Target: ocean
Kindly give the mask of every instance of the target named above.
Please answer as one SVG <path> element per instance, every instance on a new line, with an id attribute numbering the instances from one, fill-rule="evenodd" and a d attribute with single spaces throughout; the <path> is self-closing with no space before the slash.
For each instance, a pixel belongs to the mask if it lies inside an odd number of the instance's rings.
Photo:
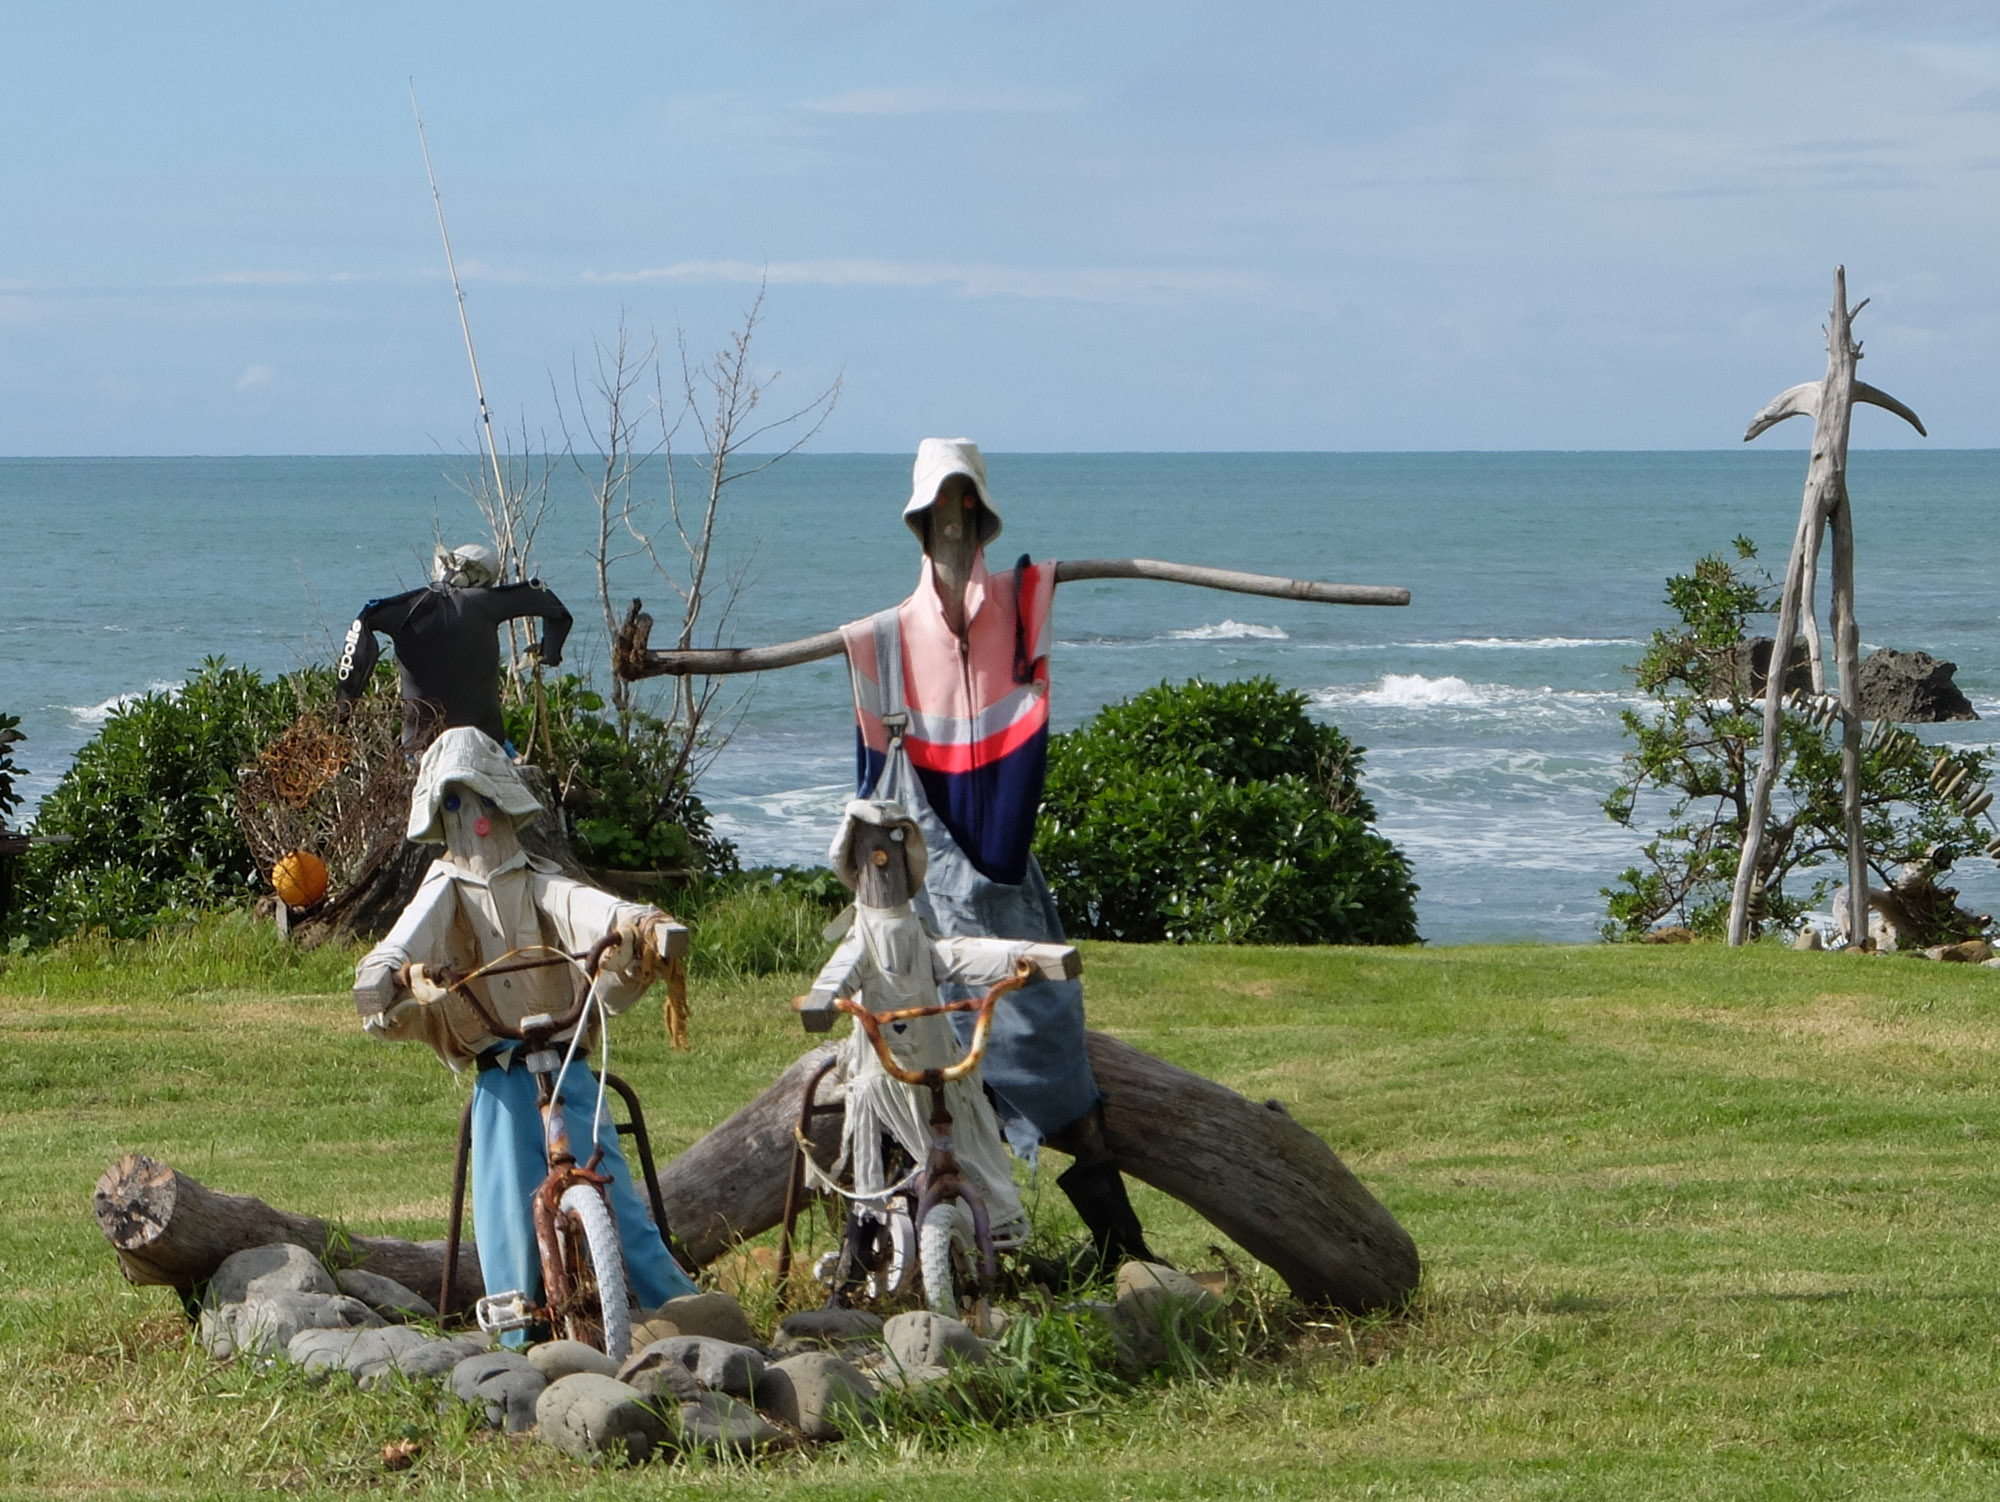
<path id="1" fill-rule="evenodd" d="M 1592 940 L 1603 911 L 1600 893 L 1634 857 L 1639 840 L 1600 813 L 1624 747 L 1619 712 L 1639 704 L 1628 669 L 1666 619 L 1664 578 L 1745 533 L 1780 576 L 1798 510 L 1806 456 L 1795 446 L 1711 452 L 1589 453 L 991 455 L 991 483 L 1004 528 L 989 560 L 1147 556 L 1301 577 L 1409 587 L 1408 608 L 1326 607 L 1137 581 L 1066 584 L 1057 592 L 1053 712 L 1058 730 L 1158 681 L 1271 674 L 1366 747 L 1365 780 L 1384 832 L 1414 861 L 1421 931 L 1430 943 Z M 273 671 L 330 658 L 360 603 L 422 583 L 434 535 L 469 541 L 481 530 L 462 486 L 477 460 L 451 456 L 0 460 L 7 566 L 0 623 L 0 709 L 21 716 L 27 796 L 38 799 L 122 698 L 178 682 L 210 655 Z M 2000 451 L 1892 450 L 1851 455 L 1862 642 L 1948 657 L 1982 721 L 1919 729 L 1936 744 L 1993 746 L 2000 737 L 2000 592 L 1984 546 L 2000 497 Z M 723 640 L 743 645 L 792 639 L 863 616 L 909 593 L 920 555 L 899 514 L 908 490 L 909 456 L 798 454 L 729 488 L 721 543 L 740 586 Z M 819 862 L 852 779 L 852 739 L 843 662 L 837 659 L 742 680 L 731 739 L 704 775 L 702 794 L 747 864 Z M 566 665 L 604 672 L 606 634 L 583 546 L 594 520 L 576 469 L 557 464 L 536 559 L 579 620 Z M 643 595 L 666 635 L 673 591 L 634 556 L 613 570 L 616 602 Z M 1954 873 L 1969 902 L 2000 904 L 2000 870 L 1980 859 Z"/>

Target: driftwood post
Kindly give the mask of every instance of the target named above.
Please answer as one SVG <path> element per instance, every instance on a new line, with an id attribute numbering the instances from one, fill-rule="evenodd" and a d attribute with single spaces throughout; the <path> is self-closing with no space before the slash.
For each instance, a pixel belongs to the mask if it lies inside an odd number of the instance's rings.
<path id="1" fill-rule="evenodd" d="M 1779 620 L 1767 675 L 1761 752 L 1732 895 L 1727 942 L 1740 946 L 1748 936 L 1753 896 L 1760 883 L 1761 848 L 1778 761 L 1784 687 L 1789 655 L 1802 612 L 1816 634 L 1811 592 L 1816 581 L 1818 553 L 1830 525 L 1834 544 L 1832 602 L 1841 717 L 1843 794 L 1848 864 L 1852 942 L 1867 947 L 1867 862 L 1862 830 L 1860 780 L 1862 730 L 1858 704 L 1858 624 L 1855 617 L 1853 535 L 1845 472 L 1853 403 L 1864 402 L 1892 411 L 1927 436 L 1918 416 L 1896 399 L 1855 378 L 1862 348 L 1852 337 L 1852 320 L 1867 303 L 1847 307 L 1844 267 L 1837 267 L 1827 336 L 1828 364 L 1823 379 L 1784 391 L 1756 416 L 1745 435 L 1746 443 L 1786 418 L 1804 415 L 1815 419 L 1815 433 L 1798 526 L 1780 599 Z M 1816 637 L 1811 644 L 1816 691 L 1824 686 Z"/>

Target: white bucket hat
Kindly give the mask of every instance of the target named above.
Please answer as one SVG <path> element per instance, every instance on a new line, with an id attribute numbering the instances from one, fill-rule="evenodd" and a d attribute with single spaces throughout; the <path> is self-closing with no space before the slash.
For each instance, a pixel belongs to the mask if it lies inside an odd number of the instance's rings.
<path id="1" fill-rule="evenodd" d="M 443 731 L 424 754 L 413 793 L 406 838 L 417 843 L 443 843 L 442 801 L 447 784 L 464 784 L 493 802 L 504 812 L 518 820 L 541 811 L 541 807 L 501 747 L 475 727 L 456 727 Z"/>
<path id="2" fill-rule="evenodd" d="M 1000 534 L 1002 524 L 988 490 L 985 462 L 977 445 L 969 439 L 926 438 L 920 442 L 913 468 L 913 491 L 903 513 L 904 519 L 921 540 L 925 532 L 922 516 L 935 501 L 940 485 L 953 474 L 964 474 L 972 480 L 981 504 L 979 543 L 984 546 Z"/>
<path id="3" fill-rule="evenodd" d="M 492 547 L 477 542 L 448 547 L 441 544 L 435 548 L 433 570 L 439 582 L 450 582 L 466 587 L 493 585 L 499 578 L 499 558 Z"/>
<path id="4" fill-rule="evenodd" d="M 854 840 L 861 825 L 873 825 L 901 833 L 900 847 L 903 853 L 911 892 L 921 891 L 928 864 L 928 852 L 921 829 L 903 806 L 888 799 L 856 799 L 848 803 L 829 851 L 829 862 L 839 879 L 852 890 L 858 886 L 859 872 L 854 855 Z"/>

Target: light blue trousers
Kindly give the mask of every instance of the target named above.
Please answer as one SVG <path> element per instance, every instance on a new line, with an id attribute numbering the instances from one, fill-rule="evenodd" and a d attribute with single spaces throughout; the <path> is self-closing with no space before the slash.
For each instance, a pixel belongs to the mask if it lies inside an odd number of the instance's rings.
<path id="1" fill-rule="evenodd" d="M 532 1197 L 548 1174 L 534 1077 L 517 1063 L 513 1068 L 481 1070 L 475 1078 L 472 1113 L 472 1171 L 474 1231 L 482 1275 L 489 1295 L 521 1290 L 539 1300 L 542 1286 L 540 1257 L 533 1226 Z M 699 1290 L 674 1261 L 625 1162 L 607 1107 L 598 1132 L 605 1154 L 598 1168 L 612 1179 L 610 1195 L 630 1288 L 644 1309 Z M 587 1163 L 592 1153 L 591 1116 L 597 1093 L 596 1076 L 578 1060 L 563 1075 L 563 1110 L 571 1147 L 580 1163 Z"/>

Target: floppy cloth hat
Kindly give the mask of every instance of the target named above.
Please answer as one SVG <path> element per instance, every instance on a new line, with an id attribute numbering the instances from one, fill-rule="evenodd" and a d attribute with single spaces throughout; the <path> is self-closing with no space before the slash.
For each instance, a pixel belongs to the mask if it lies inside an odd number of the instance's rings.
<path id="1" fill-rule="evenodd" d="M 489 586 L 497 582 L 499 575 L 499 559 L 492 547 L 479 543 L 465 543 L 454 547 L 438 546 L 434 555 L 434 573 L 442 579 L 454 579 L 463 586 Z"/>
<path id="2" fill-rule="evenodd" d="M 895 801 L 879 799 L 849 801 L 829 852 L 829 862 L 840 880 L 852 890 L 858 886 L 859 873 L 854 854 L 854 841 L 861 825 L 873 825 L 902 833 L 900 844 L 908 873 L 910 891 L 921 891 L 928 864 L 928 852 L 921 829 L 907 811 Z"/>
<path id="3" fill-rule="evenodd" d="M 913 469 L 912 493 L 903 513 L 905 521 L 921 540 L 924 526 L 922 515 L 936 500 L 938 488 L 951 475 L 964 474 L 972 480 L 981 504 L 979 543 L 983 546 L 999 535 L 1002 524 L 988 491 L 985 462 L 978 446 L 969 439 L 926 438 L 920 442 Z"/>
<path id="4" fill-rule="evenodd" d="M 475 727 L 455 727 L 442 732 L 422 758 L 412 800 L 406 838 L 419 843 L 443 843 L 442 802 L 447 784 L 464 784 L 493 802 L 504 812 L 517 819 L 540 812 L 542 808 L 499 745 Z"/>

